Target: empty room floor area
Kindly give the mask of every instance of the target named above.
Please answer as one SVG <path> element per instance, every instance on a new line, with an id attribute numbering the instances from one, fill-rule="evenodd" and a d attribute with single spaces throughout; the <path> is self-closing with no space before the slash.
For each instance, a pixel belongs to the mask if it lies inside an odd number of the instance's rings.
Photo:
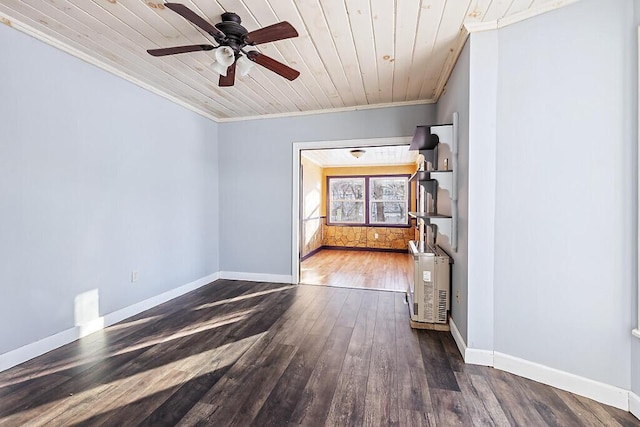
<path id="1" fill-rule="evenodd" d="M 318 285 L 353 288 L 360 288 L 397 291 L 404 292 L 407 288 L 411 273 L 411 257 L 406 253 L 348 250 L 323 249 L 301 262 L 300 269 L 300 283 Z"/>
<path id="2" fill-rule="evenodd" d="M 330 426 L 396 425 L 401 426 L 627 426 L 638 425 L 638 421 L 629 413 L 492 368 L 464 364 L 452 336 L 446 332 L 411 330 L 406 303 L 400 293 L 360 289 L 220 280 L 8 370 L 0 373 L 0 426 L 285 426 L 289 425 Z"/>

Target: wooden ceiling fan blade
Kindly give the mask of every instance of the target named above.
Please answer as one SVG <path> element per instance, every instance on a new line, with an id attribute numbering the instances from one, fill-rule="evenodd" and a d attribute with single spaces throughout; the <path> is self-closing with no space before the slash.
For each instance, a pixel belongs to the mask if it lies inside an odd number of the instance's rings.
<path id="1" fill-rule="evenodd" d="M 234 62 L 228 67 L 226 76 L 220 75 L 219 82 L 219 86 L 222 87 L 229 87 L 234 85 L 235 80 L 236 62 Z"/>
<path id="2" fill-rule="evenodd" d="M 251 60 L 264 67 L 278 74 L 287 79 L 292 81 L 296 79 L 300 74 L 300 72 L 278 61 L 259 52 L 255 51 L 247 51 L 247 57 Z"/>
<path id="3" fill-rule="evenodd" d="M 290 38 L 299 36 L 297 32 L 293 26 L 288 22 L 284 21 L 248 33 L 245 37 L 245 41 L 249 44 L 255 45 Z"/>
<path id="4" fill-rule="evenodd" d="M 199 45 L 191 45 L 171 47 L 167 48 L 151 49 L 147 50 L 148 53 L 153 56 L 163 56 L 184 53 L 199 51 L 208 51 L 214 49 L 214 46 L 205 44 L 201 44 Z"/>
<path id="5" fill-rule="evenodd" d="M 186 19 L 199 27 L 215 38 L 218 39 L 222 39 L 226 37 L 224 33 L 183 4 L 177 3 L 165 3 L 164 6 L 179 14 Z"/>

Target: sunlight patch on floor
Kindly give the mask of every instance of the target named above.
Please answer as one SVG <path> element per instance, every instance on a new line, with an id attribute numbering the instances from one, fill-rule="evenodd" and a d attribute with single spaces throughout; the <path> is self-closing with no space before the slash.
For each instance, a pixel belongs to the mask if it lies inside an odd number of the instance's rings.
<path id="1" fill-rule="evenodd" d="M 236 302 L 269 294 L 283 291 L 295 288 L 295 285 L 288 285 L 281 287 L 272 289 L 239 296 L 209 303 L 203 304 L 192 309 L 194 311 L 205 309 L 227 304 L 232 302 Z"/>
<path id="2" fill-rule="evenodd" d="M 65 425 L 65 411 L 72 415 L 74 425 L 96 416 L 133 403 L 146 397 L 180 385 L 193 378 L 204 375 L 233 364 L 239 357 L 267 332 L 264 332 L 190 356 L 104 384 L 98 385 L 71 395 L 60 402 L 52 401 L 0 419 L 0 423 L 12 424 L 12 420 L 38 418 L 38 423 L 33 425 Z M 111 402 L 118 402 L 117 404 L 102 406 L 96 411 L 92 410 L 99 404 L 99 400 L 107 395 Z M 187 366 L 201 366 L 201 370 L 189 372 L 181 368 Z M 42 413 L 47 413 L 46 419 L 42 418 Z M 162 382 L 162 387 L 158 387 L 157 382 Z M 175 374 L 181 371 L 184 375 Z"/>
<path id="3" fill-rule="evenodd" d="M 4 387 L 48 375 L 59 373 L 83 365 L 96 363 L 102 360 L 134 351 L 150 347 L 173 340 L 238 322 L 244 320 L 255 310 L 252 308 L 246 310 L 230 313 L 226 315 L 216 317 L 206 322 L 200 322 L 194 325 L 190 325 L 168 335 L 158 337 L 150 339 L 146 339 L 134 345 L 119 349 L 113 349 L 101 352 L 97 355 L 88 357 L 84 353 L 51 365 L 48 369 L 32 372 L 28 370 L 21 371 L 19 375 L 13 378 L 0 382 L 0 387 Z"/>

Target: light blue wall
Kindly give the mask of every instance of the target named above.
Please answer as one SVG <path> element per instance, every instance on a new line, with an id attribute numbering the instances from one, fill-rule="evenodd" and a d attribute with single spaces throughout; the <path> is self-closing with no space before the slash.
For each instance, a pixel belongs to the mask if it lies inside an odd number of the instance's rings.
<path id="1" fill-rule="evenodd" d="M 636 41 L 632 44 L 630 57 L 632 73 L 632 83 L 633 111 L 632 116 L 635 118 L 633 130 L 633 139 L 638 142 L 638 95 L 639 91 L 638 84 L 638 80 L 634 77 L 638 76 L 638 53 L 639 47 L 637 43 L 638 31 L 638 27 L 640 24 L 640 0 L 634 0 L 634 26 L 630 30 L 632 39 Z M 636 395 L 640 396 L 640 339 L 632 339 L 631 354 L 631 389 Z M 633 168 L 635 171 L 634 182 L 637 184 L 633 191 L 635 204 L 633 212 L 634 217 L 638 219 L 638 192 L 640 191 L 637 187 L 638 180 L 637 176 L 640 165 L 636 162 Z M 635 293 L 633 293 L 632 302 L 632 313 L 638 313 L 638 288 L 634 286 Z M 637 264 L 639 247 L 634 254 L 636 262 L 634 272 L 637 278 L 639 273 L 639 267 Z M 632 157 L 638 160 L 638 145 Z M 636 316 L 634 326 L 640 326 L 640 320 Z M 636 223 L 634 236 L 638 234 L 638 224 Z M 640 283 L 639 279 L 636 283 Z"/>
<path id="2" fill-rule="evenodd" d="M 291 275 L 292 203 L 292 143 L 298 142 L 339 140 L 401 136 L 412 136 L 417 125 L 432 123 L 436 118 L 434 105 L 413 106 L 324 114 L 286 118 L 221 123 L 219 127 L 220 184 L 220 218 L 222 226 L 220 232 L 220 267 L 221 271 Z"/>
<path id="3" fill-rule="evenodd" d="M 457 111 L 459 115 L 458 138 L 458 166 L 457 170 L 458 182 L 458 226 L 457 252 L 451 251 L 448 239 L 439 237 L 438 243 L 455 259 L 452 268 L 452 285 L 451 314 L 453 321 L 466 343 L 467 337 L 468 265 L 468 228 L 469 218 L 468 214 L 469 166 L 469 95 L 470 73 L 470 46 L 468 41 L 462 51 L 447 84 L 446 91 L 440 98 L 437 105 L 437 123 L 451 123 L 453 113 Z M 444 199 L 445 203 L 449 203 L 448 197 L 438 197 L 439 202 Z M 459 303 L 456 298 L 458 291 L 460 295 Z"/>
<path id="4" fill-rule="evenodd" d="M 493 330 L 494 326 L 494 289 L 495 243 L 496 133 L 497 93 L 498 77 L 498 54 L 497 31 L 487 31 L 470 35 L 470 65 L 471 71 L 469 100 L 470 104 L 469 171 L 469 222 L 468 239 L 469 263 L 468 272 L 469 280 L 468 347 L 479 350 L 493 350 L 494 346 Z"/>
<path id="5" fill-rule="evenodd" d="M 99 291 L 101 316 L 218 271 L 218 193 L 217 124 L 6 26 L 0 25 L 0 51 L 3 57 L 0 72 L 0 317 L 0 354 L 73 327 L 75 295 L 94 289 Z M 130 284 L 130 276 L 133 269 L 139 270 L 139 282 Z"/>
<path id="6" fill-rule="evenodd" d="M 634 296 L 635 236 L 632 232 L 635 222 L 635 132 L 633 68 L 635 41 L 633 30 L 633 7 L 631 1 L 586 0 L 499 30 L 498 104 L 497 125 L 495 247 L 495 350 L 507 354 L 626 389 L 630 387 L 631 327 L 635 320 L 630 309 Z"/>

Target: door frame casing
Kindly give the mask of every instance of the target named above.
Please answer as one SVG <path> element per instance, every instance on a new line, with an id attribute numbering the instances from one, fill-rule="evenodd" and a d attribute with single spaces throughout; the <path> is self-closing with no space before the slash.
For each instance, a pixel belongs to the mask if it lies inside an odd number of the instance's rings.
<path id="1" fill-rule="evenodd" d="M 344 140 L 302 142 L 294 142 L 292 145 L 292 217 L 291 266 L 292 277 L 291 284 L 299 284 L 300 250 L 300 229 L 301 225 L 300 216 L 301 190 L 300 185 L 301 176 L 300 172 L 301 158 L 301 151 L 312 149 L 360 148 L 401 145 L 409 145 L 412 140 L 413 136 L 406 136 L 402 137 L 394 137 Z"/>

